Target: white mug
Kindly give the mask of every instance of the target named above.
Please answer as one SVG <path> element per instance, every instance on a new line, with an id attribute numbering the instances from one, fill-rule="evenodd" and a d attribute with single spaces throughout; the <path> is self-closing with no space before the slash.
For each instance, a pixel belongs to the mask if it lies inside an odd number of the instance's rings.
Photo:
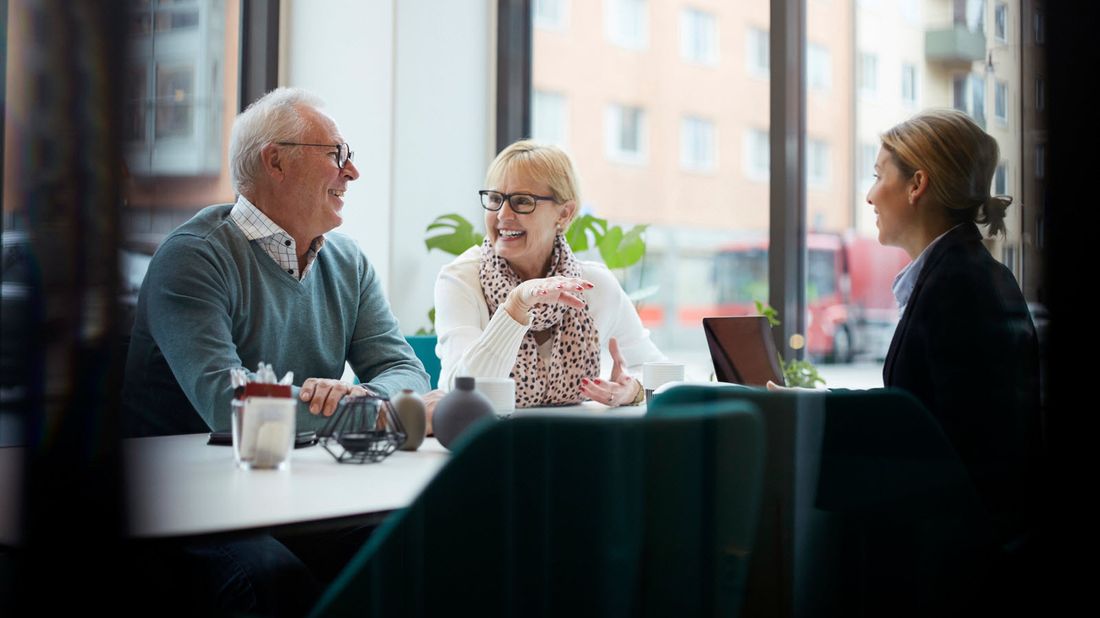
<path id="1" fill-rule="evenodd" d="M 507 415 L 513 413 L 515 409 L 515 381 L 509 377 L 476 377 L 475 382 L 475 390 L 483 394 L 491 403 L 497 415 Z"/>
<path id="2" fill-rule="evenodd" d="M 683 381 L 685 374 L 685 363 L 662 361 L 644 363 L 643 368 L 642 383 L 645 390 L 646 401 L 648 405 L 655 389 L 668 382 Z"/>

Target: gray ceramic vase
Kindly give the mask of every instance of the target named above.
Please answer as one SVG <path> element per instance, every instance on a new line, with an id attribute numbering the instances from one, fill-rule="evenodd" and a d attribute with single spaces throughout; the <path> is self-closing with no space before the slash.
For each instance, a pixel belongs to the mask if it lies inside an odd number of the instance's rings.
<path id="1" fill-rule="evenodd" d="M 496 418 L 491 402 L 482 394 L 474 390 L 475 378 L 465 377 L 455 377 L 454 390 L 442 397 L 436 405 L 433 417 L 433 426 L 434 434 L 440 444 L 447 448 L 471 425 L 484 418 Z"/>
<path id="2" fill-rule="evenodd" d="M 424 440 L 426 435 L 426 415 L 425 406 L 420 396 L 410 389 L 404 389 L 392 399 L 391 402 L 407 436 L 405 442 L 400 446 L 401 450 L 412 451 L 417 450 Z"/>

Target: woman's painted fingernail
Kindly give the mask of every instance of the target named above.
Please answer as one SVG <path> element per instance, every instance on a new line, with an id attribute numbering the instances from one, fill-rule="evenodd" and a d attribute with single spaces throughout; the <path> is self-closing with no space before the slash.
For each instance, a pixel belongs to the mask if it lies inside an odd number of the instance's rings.
<path id="1" fill-rule="evenodd" d="M 600 379 L 596 379 L 595 378 L 594 383 L 599 384 L 601 383 L 601 381 Z"/>
<path id="2" fill-rule="evenodd" d="M 589 382 L 587 378 L 582 378 L 581 382 L 583 383 L 581 384 L 588 384 L 588 382 Z"/>

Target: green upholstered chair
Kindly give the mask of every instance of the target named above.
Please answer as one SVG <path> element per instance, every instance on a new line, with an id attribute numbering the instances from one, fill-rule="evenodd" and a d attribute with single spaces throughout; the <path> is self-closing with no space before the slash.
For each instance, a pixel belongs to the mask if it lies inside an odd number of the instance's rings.
<path id="1" fill-rule="evenodd" d="M 982 573 L 987 573 L 991 526 L 966 469 L 931 414 L 911 394 L 895 389 L 778 393 L 735 385 L 681 385 L 658 395 L 648 409 L 651 416 L 673 415 L 687 405 L 726 400 L 756 403 L 763 414 L 767 454 L 761 515 L 747 587 L 746 615 L 781 616 L 937 615 L 955 614 L 981 602 Z"/>
<path id="2" fill-rule="evenodd" d="M 736 616 L 739 608 L 757 516 L 763 458 L 761 421 L 753 405 L 743 401 L 687 406 L 677 417 L 655 418 L 526 416 L 504 421 L 483 421 L 456 442 L 451 460 L 408 508 L 394 514 L 384 523 L 321 598 L 313 615 L 418 616 L 476 615 L 483 616 Z"/>
<path id="3" fill-rule="evenodd" d="M 430 385 L 432 389 L 438 388 L 438 384 L 441 372 L 441 363 L 439 359 L 436 355 L 435 349 L 438 339 L 436 335 L 406 335 L 406 339 L 416 355 L 421 361 L 430 378 Z"/>

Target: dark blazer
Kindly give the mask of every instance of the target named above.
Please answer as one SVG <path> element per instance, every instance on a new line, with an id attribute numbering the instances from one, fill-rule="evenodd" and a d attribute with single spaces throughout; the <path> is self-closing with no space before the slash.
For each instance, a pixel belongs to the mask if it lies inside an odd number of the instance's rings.
<path id="1" fill-rule="evenodd" d="M 979 494 L 995 518 L 998 531 L 1014 537 L 1021 524 L 1021 514 L 1033 498 L 1033 474 L 1039 434 L 1038 349 L 1036 333 L 1026 302 L 1011 271 L 988 254 L 975 224 L 963 224 L 952 229 L 931 249 L 894 335 L 884 366 L 884 386 L 902 388 L 917 396 L 939 422 L 974 479 Z"/>

